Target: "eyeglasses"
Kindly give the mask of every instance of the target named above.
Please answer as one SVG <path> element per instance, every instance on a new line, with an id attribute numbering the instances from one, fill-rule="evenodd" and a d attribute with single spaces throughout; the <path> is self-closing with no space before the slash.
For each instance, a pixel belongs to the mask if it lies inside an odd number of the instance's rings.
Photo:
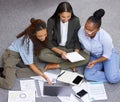
<path id="1" fill-rule="evenodd" d="M 90 35 L 98 31 L 98 29 L 96 29 L 92 31 L 88 30 L 84 28 L 85 32 L 89 35 Z"/>

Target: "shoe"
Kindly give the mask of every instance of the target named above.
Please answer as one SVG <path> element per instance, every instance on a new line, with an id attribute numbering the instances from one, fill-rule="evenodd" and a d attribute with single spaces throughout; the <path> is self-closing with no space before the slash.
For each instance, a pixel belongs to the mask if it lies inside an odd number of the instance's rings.
<path id="1" fill-rule="evenodd" d="M 0 67 L 0 73 L 2 73 L 4 69 L 2 68 L 4 67 Z"/>
<path id="2" fill-rule="evenodd" d="M 71 67 L 71 70 L 74 72 L 76 72 L 76 67 Z"/>
<path id="3" fill-rule="evenodd" d="M 3 77 L 3 74 L 2 73 L 4 69 L 2 68 L 4 67 L 0 67 L 0 77 Z"/>
<path id="4" fill-rule="evenodd" d="M 47 64 L 44 69 L 44 71 L 49 70 L 58 69 L 60 67 L 59 64 L 53 63 L 55 64 Z"/>

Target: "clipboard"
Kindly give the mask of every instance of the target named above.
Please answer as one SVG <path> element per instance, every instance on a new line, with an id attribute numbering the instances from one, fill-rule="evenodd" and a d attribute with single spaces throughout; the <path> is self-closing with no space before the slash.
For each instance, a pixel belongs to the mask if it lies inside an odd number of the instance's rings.
<path id="1" fill-rule="evenodd" d="M 79 85 L 83 82 L 84 78 L 84 76 L 78 73 L 64 70 L 63 69 L 59 75 L 58 74 L 57 81 L 58 81 L 71 84 L 72 85 Z"/>

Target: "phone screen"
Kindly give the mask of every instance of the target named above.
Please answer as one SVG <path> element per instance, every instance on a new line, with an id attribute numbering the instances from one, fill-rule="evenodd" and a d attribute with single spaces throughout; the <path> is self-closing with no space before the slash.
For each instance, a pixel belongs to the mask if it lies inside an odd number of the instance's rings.
<path id="1" fill-rule="evenodd" d="M 80 83 L 83 78 L 84 77 L 77 76 L 73 81 L 73 83 L 78 84 Z"/>
<path id="2" fill-rule="evenodd" d="M 82 97 L 86 94 L 88 94 L 86 93 L 88 92 L 83 89 L 77 93 L 77 96 Z"/>

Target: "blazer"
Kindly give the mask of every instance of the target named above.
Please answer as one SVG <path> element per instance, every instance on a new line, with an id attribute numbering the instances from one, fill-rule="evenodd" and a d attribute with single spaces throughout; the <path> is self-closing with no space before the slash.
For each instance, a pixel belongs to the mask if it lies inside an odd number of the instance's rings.
<path id="1" fill-rule="evenodd" d="M 80 22 L 78 17 L 73 17 L 73 18 L 69 20 L 68 25 L 68 34 L 67 41 L 65 47 L 69 49 L 80 49 L 80 44 L 78 38 L 78 30 L 79 30 L 81 26 L 80 27 Z M 47 22 L 48 39 L 48 46 L 51 50 L 54 46 L 55 47 L 59 46 L 59 44 L 61 40 L 60 24 L 60 20 L 55 26 L 55 20 L 51 18 L 49 18 Z"/>

